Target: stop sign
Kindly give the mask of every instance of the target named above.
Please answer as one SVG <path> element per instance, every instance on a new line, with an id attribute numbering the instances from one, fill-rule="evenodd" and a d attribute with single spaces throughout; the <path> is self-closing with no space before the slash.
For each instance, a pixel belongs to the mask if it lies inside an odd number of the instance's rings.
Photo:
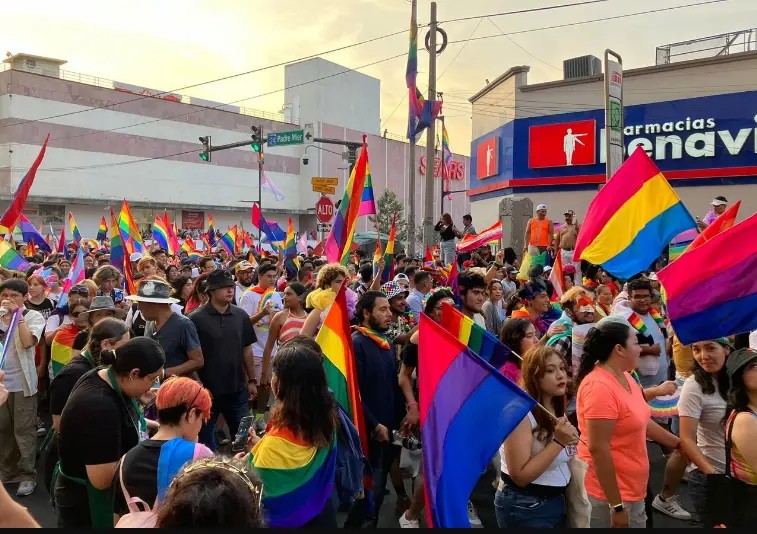
<path id="1" fill-rule="evenodd" d="M 335 210 L 334 205 L 330 198 L 326 196 L 322 196 L 315 204 L 316 214 L 318 221 L 325 224 L 330 222 L 334 215 Z"/>

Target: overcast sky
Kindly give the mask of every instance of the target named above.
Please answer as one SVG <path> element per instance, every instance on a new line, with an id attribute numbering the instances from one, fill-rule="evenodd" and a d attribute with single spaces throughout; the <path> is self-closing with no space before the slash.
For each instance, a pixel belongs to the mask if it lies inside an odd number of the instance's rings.
<path id="1" fill-rule="evenodd" d="M 170 90 L 298 58 L 409 28 L 410 0 L 134 0 L 117 2 L 85 0 L 36 0 L 4 3 L 0 51 L 22 52 L 68 60 L 63 69 L 162 90 Z M 452 151 L 468 154 L 471 132 L 468 98 L 513 65 L 530 65 L 529 84 L 562 78 L 562 59 L 589 54 L 601 57 L 605 48 L 613 48 L 623 56 L 626 69 L 655 63 L 655 46 L 757 26 L 757 0 L 735 0 L 667 12 L 513 35 L 510 40 L 500 34 L 698 2 L 703 0 L 610 0 L 600 4 L 524 14 L 442 23 L 451 41 L 462 41 L 452 45 L 438 58 L 438 89 L 444 91 Z M 221 82 L 203 85 L 182 93 L 223 103 L 246 99 L 237 105 L 271 111 L 279 110 L 284 103 L 283 91 L 266 97 L 250 98 L 284 87 L 284 68 L 279 67 Z M 401 57 L 359 70 L 381 80 L 381 127 L 402 135 L 406 128 L 407 107 L 404 75 L 406 59 Z M 580 2 L 576 0 L 437 0 L 439 21 L 537 7 Z M 407 52 L 409 36 L 405 33 L 323 56 L 332 61 L 353 68 Z M 419 86 L 425 91 L 428 78 L 428 54 L 419 52 Z M 429 20 L 430 0 L 418 0 L 420 24 Z"/>

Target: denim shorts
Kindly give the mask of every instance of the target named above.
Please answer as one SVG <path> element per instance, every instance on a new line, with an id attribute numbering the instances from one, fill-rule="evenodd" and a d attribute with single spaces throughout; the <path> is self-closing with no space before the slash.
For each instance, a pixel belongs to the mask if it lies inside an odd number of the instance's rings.
<path id="1" fill-rule="evenodd" d="M 550 497 L 538 496 L 521 491 L 505 483 L 501 489 L 496 492 L 494 501 L 497 523 L 500 528 L 566 528 L 566 502 L 564 494 Z"/>

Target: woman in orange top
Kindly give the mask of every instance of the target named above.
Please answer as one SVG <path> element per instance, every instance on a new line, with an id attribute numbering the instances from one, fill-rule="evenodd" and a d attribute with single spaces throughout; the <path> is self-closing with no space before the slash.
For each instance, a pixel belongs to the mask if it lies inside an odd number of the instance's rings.
<path id="1" fill-rule="evenodd" d="M 641 351 L 635 331 L 627 322 L 609 317 L 600 321 L 587 335 L 584 346 L 584 354 L 578 375 L 577 411 L 579 428 L 583 439 L 578 448 L 578 457 L 590 465 L 584 482 L 591 506 L 591 528 L 625 527 L 646 528 L 645 499 L 649 476 L 649 463 L 646 442 L 647 437 L 664 446 L 680 449 L 680 440 L 653 421 L 641 388 L 629 373 L 638 366 Z"/>

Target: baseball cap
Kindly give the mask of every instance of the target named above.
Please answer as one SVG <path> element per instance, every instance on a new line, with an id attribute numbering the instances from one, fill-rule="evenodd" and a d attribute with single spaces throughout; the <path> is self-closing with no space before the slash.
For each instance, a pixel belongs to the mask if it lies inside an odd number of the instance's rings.
<path id="1" fill-rule="evenodd" d="M 752 349 L 745 348 L 737 350 L 729 355 L 725 364 L 727 374 L 730 380 L 740 370 L 753 361 L 757 360 L 757 352 Z"/>
<path id="2" fill-rule="evenodd" d="M 718 206 L 727 205 L 728 203 L 726 197 L 722 196 L 716 196 L 711 203 L 712 206 Z"/>
<path id="3" fill-rule="evenodd" d="M 574 265 L 565 265 L 563 268 L 563 274 L 566 275 L 572 275 L 576 274 L 577 271 Z"/>
<path id="4" fill-rule="evenodd" d="M 543 275 L 544 271 L 544 267 L 541 265 L 534 265 L 529 269 L 528 274 L 529 277 L 535 278 Z"/>
<path id="5" fill-rule="evenodd" d="M 564 215 L 575 215 L 575 214 L 574 210 L 570 209 L 566 209 L 564 212 Z"/>
<path id="6" fill-rule="evenodd" d="M 238 271 L 242 271 L 254 269 L 253 265 L 247 261 L 243 261 L 236 264 L 235 268 L 235 272 Z"/>
<path id="7" fill-rule="evenodd" d="M 129 258 L 130 260 L 130 262 L 134 262 L 138 261 L 143 258 L 143 257 L 142 253 L 138 252 L 135 252 L 131 254 Z"/>
<path id="8" fill-rule="evenodd" d="M 536 209 L 536 211 L 548 210 L 546 204 L 539 204 Z"/>
<path id="9" fill-rule="evenodd" d="M 552 268 L 551 266 L 547 266 L 543 268 L 543 271 L 544 273 L 549 272 L 553 269 Z"/>

